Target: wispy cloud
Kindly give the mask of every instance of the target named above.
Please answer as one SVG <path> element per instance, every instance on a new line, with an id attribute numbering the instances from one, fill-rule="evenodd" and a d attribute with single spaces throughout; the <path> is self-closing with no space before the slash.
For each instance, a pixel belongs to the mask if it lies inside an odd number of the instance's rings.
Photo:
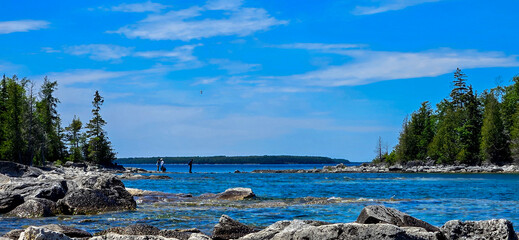
<path id="1" fill-rule="evenodd" d="M 135 3 L 129 4 L 125 3 L 115 6 L 108 8 L 101 7 L 101 9 L 113 11 L 128 12 L 159 12 L 164 9 L 169 7 L 170 6 L 159 4 L 161 3 L 154 3 L 150 1 L 146 1 L 148 2 L 139 3 Z"/>
<path id="2" fill-rule="evenodd" d="M 65 52 L 72 55 L 88 55 L 91 59 L 100 61 L 117 60 L 127 56 L 146 58 L 155 58 L 167 61 L 173 61 L 179 63 L 183 63 L 190 62 L 193 66 L 201 64 L 193 54 L 193 50 L 197 47 L 203 44 L 196 44 L 179 46 L 169 51 L 164 50 L 156 51 L 134 51 L 134 47 L 128 47 L 106 44 L 90 44 L 88 45 L 82 45 L 67 47 L 65 48 Z"/>
<path id="3" fill-rule="evenodd" d="M 361 44 L 336 44 L 314 43 L 294 43 L 292 44 L 288 44 L 274 45 L 274 47 L 284 48 L 289 49 L 297 49 L 316 50 L 323 51 L 334 50 L 338 50 L 353 49 L 365 47 L 367 45 Z"/>
<path id="4" fill-rule="evenodd" d="M 90 58 L 94 60 L 99 60 L 103 61 L 110 60 L 115 60 L 130 55 L 132 51 L 132 48 L 108 44 L 89 44 L 87 45 L 83 45 L 73 46 L 65 48 L 65 52 L 72 55 L 89 55 Z"/>
<path id="5" fill-rule="evenodd" d="M 238 61 L 232 61 L 228 59 L 211 59 L 208 63 L 218 65 L 219 69 L 225 70 L 230 74 L 236 74 L 248 72 L 261 70 L 262 66 L 261 64 L 249 64 Z"/>
<path id="6" fill-rule="evenodd" d="M 353 14 L 358 15 L 368 15 L 386 12 L 391 11 L 400 10 L 408 7 L 426 3 L 434 2 L 438 2 L 442 0 L 384 0 L 382 1 L 378 1 L 374 2 L 373 6 L 358 6 L 353 10 Z"/>
<path id="7" fill-rule="evenodd" d="M 0 22 L 0 34 L 6 34 L 16 32 L 27 32 L 31 30 L 37 30 L 47 28 L 50 24 L 50 22 L 39 20 L 19 20 L 17 21 L 6 21 Z"/>
<path id="8" fill-rule="evenodd" d="M 288 77 L 292 81 L 297 81 L 307 85 L 334 87 L 332 86 L 348 86 L 363 85 L 375 82 L 398 79 L 405 79 L 425 77 L 433 77 L 452 72 L 458 67 L 465 69 L 478 68 L 501 67 L 514 67 L 519 66 L 519 61 L 517 56 L 508 56 L 500 52 L 481 52 L 474 50 L 465 50 L 440 49 L 421 52 L 390 52 L 363 50 L 356 50 L 342 51 L 341 54 L 353 57 L 353 61 L 342 65 L 325 67 L 322 69 Z"/>
<path id="9" fill-rule="evenodd" d="M 205 7 L 209 10 L 235 10 L 240 8 L 243 3 L 243 0 L 209 0 L 206 5 Z"/>
<path id="10" fill-rule="evenodd" d="M 287 21 L 279 20 L 269 15 L 265 9 L 259 8 L 245 8 L 241 6 L 241 1 L 229 1 L 210 1 L 204 6 L 194 6 L 189 8 L 176 11 L 172 11 L 162 14 L 153 14 L 135 24 L 131 25 L 125 26 L 116 31 L 112 31 L 112 33 L 119 33 L 131 38 L 139 38 L 155 40 L 177 40 L 188 41 L 192 39 L 197 39 L 208 38 L 218 36 L 246 36 L 258 31 L 264 31 L 274 26 L 288 23 Z M 222 10 L 226 13 L 223 18 L 210 18 L 211 12 L 215 10 Z"/>

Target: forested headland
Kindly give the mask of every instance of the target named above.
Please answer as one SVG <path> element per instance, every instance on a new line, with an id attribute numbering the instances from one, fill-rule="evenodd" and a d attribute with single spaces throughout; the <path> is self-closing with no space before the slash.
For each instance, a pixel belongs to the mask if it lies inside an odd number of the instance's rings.
<path id="1" fill-rule="evenodd" d="M 326 164 L 349 163 L 349 161 L 344 159 L 334 159 L 326 157 L 304 156 L 230 156 L 188 157 L 162 157 L 167 164 L 187 164 L 192 158 L 195 164 Z M 119 158 L 115 161 L 120 164 L 155 164 L 160 157 L 144 157 L 140 158 Z"/>
<path id="2" fill-rule="evenodd" d="M 0 83 L 0 161 L 11 161 L 27 165 L 61 164 L 68 161 L 75 162 L 85 162 L 110 166 L 117 156 L 112 148 L 106 132 L 103 128 L 106 124 L 100 113 L 104 100 L 96 90 L 92 103 L 92 118 L 84 125 L 80 119 L 75 116 L 69 125 L 63 127 L 60 115 L 57 110 L 60 101 L 55 95 L 58 85 L 57 81 L 51 81 L 45 76 L 40 89 L 36 92 L 34 82 L 25 78 L 19 79 L 16 75 L 10 78 L 4 75 Z"/>
<path id="3" fill-rule="evenodd" d="M 467 83 L 467 76 L 458 68 L 454 74 L 453 87 L 449 96 L 437 104 L 434 109 L 428 101 L 422 103 L 419 109 L 404 119 L 398 143 L 390 153 L 381 151 L 381 147 L 377 146 L 378 152 L 377 156 L 373 161 L 377 163 L 386 163 L 390 164 L 405 163 L 412 161 L 417 161 L 448 165 L 455 164 L 477 165 L 486 164 L 493 164 L 500 165 L 514 163 L 519 163 L 519 76 L 514 77 L 509 86 L 500 86 L 486 90 L 479 94 L 473 90 L 472 86 Z"/>

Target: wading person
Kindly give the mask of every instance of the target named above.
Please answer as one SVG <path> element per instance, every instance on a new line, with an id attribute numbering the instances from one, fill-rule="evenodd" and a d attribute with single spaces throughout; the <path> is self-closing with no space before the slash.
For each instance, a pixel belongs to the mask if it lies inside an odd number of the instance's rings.
<path id="1" fill-rule="evenodd" d="M 193 159 L 191 159 L 188 164 L 189 166 L 189 173 L 192 173 L 192 169 Z"/>
<path id="2" fill-rule="evenodd" d="M 160 170 L 163 172 L 167 171 L 166 170 L 165 166 L 164 165 L 164 161 L 162 157 L 160 160 Z"/>
<path id="3" fill-rule="evenodd" d="M 157 161 L 156 165 L 157 167 L 157 171 L 159 171 L 160 167 L 159 168 L 160 164 L 160 158 L 158 158 Z"/>

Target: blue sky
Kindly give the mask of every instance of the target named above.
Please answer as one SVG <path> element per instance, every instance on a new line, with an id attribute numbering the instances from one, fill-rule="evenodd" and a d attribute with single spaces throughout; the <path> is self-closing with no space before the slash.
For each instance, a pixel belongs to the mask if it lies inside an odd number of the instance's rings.
<path id="1" fill-rule="evenodd" d="M 464 70 L 475 89 L 479 91 L 509 82 L 519 71 L 518 1 L 440 0 L 251 1 L 239 0 L 177 1 L 16 1 L 2 1 L 3 12 L 0 18 L 0 71 L 8 75 L 25 76 L 39 83 L 45 75 L 58 82 L 59 111 L 66 126 L 75 114 L 85 123 L 90 117 L 92 95 L 97 89 L 105 98 L 102 114 L 108 123 L 106 128 L 119 157 L 143 156 L 244 155 L 282 154 L 326 156 L 361 161 L 371 161 L 379 135 L 390 148 L 396 144 L 402 120 L 419 107 L 420 103 L 428 100 L 435 104 L 449 94 L 453 72 L 458 66 Z"/>

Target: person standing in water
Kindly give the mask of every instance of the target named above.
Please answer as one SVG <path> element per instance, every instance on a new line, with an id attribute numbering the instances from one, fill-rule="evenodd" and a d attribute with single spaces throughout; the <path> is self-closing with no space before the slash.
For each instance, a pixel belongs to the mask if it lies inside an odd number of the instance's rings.
<path id="1" fill-rule="evenodd" d="M 189 173 L 192 173 L 192 169 L 193 159 L 191 159 L 188 164 L 189 166 Z"/>
<path id="2" fill-rule="evenodd" d="M 157 167 L 157 171 L 159 171 L 160 167 L 160 160 L 162 159 L 158 158 L 157 161 L 156 165 Z"/>
<path id="3" fill-rule="evenodd" d="M 163 158 L 160 158 L 160 170 L 163 172 L 165 172 L 166 168 L 165 170 L 164 162 Z"/>

